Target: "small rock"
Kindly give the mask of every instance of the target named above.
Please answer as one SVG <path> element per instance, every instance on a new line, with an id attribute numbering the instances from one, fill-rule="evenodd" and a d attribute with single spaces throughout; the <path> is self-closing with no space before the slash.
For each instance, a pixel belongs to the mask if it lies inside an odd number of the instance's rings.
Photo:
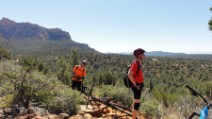
<path id="1" fill-rule="evenodd" d="M 92 119 L 92 115 L 88 113 L 85 113 L 84 116 L 84 118 L 88 119 Z"/>
<path id="2" fill-rule="evenodd" d="M 92 115 L 92 117 L 101 117 L 102 115 L 102 111 L 98 109 L 96 109 L 94 110 L 86 113 L 88 113 Z"/>
<path id="3" fill-rule="evenodd" d="M 103 114 L 107 114 L 110 113 L 110 112 L 109 108 L 102 108 L 102 112 Z"/>
<path id="4" fill-rule="evenodd" d="M 77 115 L 73 117 L 69 117 L 69 119 L 86 119 L 80 115 Z"/>
<path id="5" fill-rule="evenodd" d="M 61 113 L 59 116 L 60 119 L 68 119 L 69 117 L 69 115 L 65 113 Z"/>

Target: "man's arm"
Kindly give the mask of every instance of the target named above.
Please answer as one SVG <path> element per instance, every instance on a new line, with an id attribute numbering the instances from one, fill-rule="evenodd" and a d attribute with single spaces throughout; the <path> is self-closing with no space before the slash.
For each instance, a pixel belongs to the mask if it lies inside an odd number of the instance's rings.
<path id="1" fill-rule="evenodd" d="M 76 76 L 75 71 L 77 66 L 74 66 L 73 70 L 72 71 L 72 77 L 75 77 Z"/>
<path id="2" fill-rule="evenodd" d="M 128 74 L 128 76 L 134 87 L 136 87 L 139 91 L 140 87 L 138 86 L 137 85 L 134 78 L 132 74 L 132 71 L 129 71 Z"/>
<path id="3" fill-rule="evenodd" d="M 128 74 L 128 76 L 130 80 L 133 84 L 135 87 L 136 85 L 136 83 L 132 74 L 132 71 L 129 71 Z"/>

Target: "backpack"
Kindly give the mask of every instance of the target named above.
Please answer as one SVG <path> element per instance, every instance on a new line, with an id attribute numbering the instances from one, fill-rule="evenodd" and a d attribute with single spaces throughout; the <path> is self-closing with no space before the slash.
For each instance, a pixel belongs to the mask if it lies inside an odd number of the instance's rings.
<path id="1" fill-rule="evenodd" d="M 129 78 L 128 75 L 129 70 L 131 67 L 131 65 L 128 65 L 126 69 L 126 72 L 124 78 L 124 83 L 127 88 L 130 88 L 133 84 Z M 138 66 L 136 73 L 134 77 L 138 74 L 139 70 L 139 68 Z"/>

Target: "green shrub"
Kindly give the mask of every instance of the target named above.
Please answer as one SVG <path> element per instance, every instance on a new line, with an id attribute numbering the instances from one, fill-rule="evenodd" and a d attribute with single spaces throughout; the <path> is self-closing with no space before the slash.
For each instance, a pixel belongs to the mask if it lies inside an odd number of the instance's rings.
<path id="1" fill-rule="evenodd" d="M 162 114 L 162 110 L 160 109 L 158 109 L 158 104 L 155 102 L 151 100 L 150 101 L 146 100 L 142 103 L 141 104 L 140 109 L 140 113 L 141 111 L 144 115 L 152 117 L 152 118 L 156 118 L 161 117 Z"/>
<path id="2" fill-rule="evenodd" d="M 11 53 L 5 49 L 1 48 L 0 49 L 0 61 L 4 59 L 10 59 L 11 57 Z"/>
<path id="3" fill-rule="evenodd" d="M 0 96 L 3 96 L 7 94 L 11 94 L 14 93 L 15 90 L 15 86 L 16 87 L 19 82 L 20 84 L 20 79 L 22 75 L 21 73 L 22 67 L 18 65 L 17 64 L 16 66 L 14 61 L 11 61 L 7 60 L 9 61 L 0 62 L 0 84 L 1 82 L 0 91 Z"/>
<path id="4" fill-rule="evenodd" d="M 115 100 L 122 103 L 124 105 L 128 107 L 131 107 L 132 101 L 132 95 L 131 97 L 130 92 L 128 88 L 122 87 L 120 87 L 108 85 L 107 86 L 103 86 L 99 89 L 100 95 L 100 97 L 107 97 L 114 98 L 114 100 Z"/>
<path id="5" fill-rule="evenodd" d="M 169 107 L 170 106 L 175 102 L 180 99 L 180 97 L 184 95 L 185 93 L 184 91 L 179 89 L 172 86 L 160 85 L 156 85 L 158 86 L 155 86 L 152 92 L 153 92 L 153 94 L 154 98 L 158 100 L 160 102 L 162 102 L 165 107 Z"/>
<path id="6" fill-rule="evenodd" d="M 53 98 L 49 103 L 48 106 L 48 110 L 52 113 L 59 114 L 63 112 L 69 114 L 69 115 L 76 114 L 78 112 L 79 108 L 79 104 L 81 104 L 83 100 L 82 95 L 80 95 L 80 93 L 71 89 L 62 89 L 59 91 L 57 92 L 63 92 L 54 97 Z"/>
<path id="7" fill-rule="evenodd" d="M 1 104 L 1 106 L 6 106 L 10 105 L 26 103 L 25 107 L 29 107 L 29 102 L 35 102 L 39 104 L 44 104 L 48 108 L 50 112 L 55 113 L 60 113 L 64 112 L 70 114 L 76 114 L 79 108 L 78 106 L 82 101 L 82 97 L 79 92 L 74 91 L 69 88 L 61 83 L 54 75 L 46 75 L 41 72 L 37 70 L 32 70 L 29 72 L 26 71 L 20 66 L 11 61 L 0 62 L 0 74 L 2 87 L 1 85 L 0 90 L 0 94 L 6 99 L 4 99 L 7 105 Z"/>

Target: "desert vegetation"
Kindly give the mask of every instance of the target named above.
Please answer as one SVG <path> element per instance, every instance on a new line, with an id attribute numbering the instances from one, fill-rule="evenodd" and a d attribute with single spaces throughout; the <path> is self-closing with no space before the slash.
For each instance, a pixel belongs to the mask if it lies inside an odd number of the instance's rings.
<path id="1" fill-rule="evenodd" d="M 112 97 L 120 103 L 129 107 L 130 108 L 132 100 L 132 92 L 124 86 L 123 79 L 126 68 L 133 60 L 133 56 L 127 55 L 92 53 L 84 53 L 74 50 L 70 53 L 63 56 L 52 55 L 51 57 L 31 56 L 15 56 L 8 51 L 2 48 L 0 51 L 1 60 L 0 61 L 0 96 L 2 100 L 0 104 L 1 108 L 15 105 L 16 104 L 22 104 L 27 108 L 32 103 L 36 103 L 40 105 L 45 105 L 45 108 L 51 112 L 57 114 L 64 112 L 72 115 L 77 113 L 80 105 L 85 103 L 83 99 L 83 95 L 76 91 L 70 88 L 71 82 L 71 74 L 73 66 L 80 63 L 82 59 L 86 59 L 90 63 L 86 66 L 88 74 L 83 84 L 89 87 L 94 83 L 95 85 L 93 95 L 100 97 Z M 166 118 L 187 118 L 192 112 L 200 110 L 202 101 L 198 98 L 193 97 L 184 86 L 186 83 L 199 92 L 209 100 L 212 100 L 212 60 L 208 59 L 204 60 L 200 59 L 178 58 L 161 57 L 146 57 L 146 58 L 143 64 L 143 69 L 145 80 L 145 87 L 142 96 L 140 112 L 148 117 L 157 118 L 161 117 Z"/>

